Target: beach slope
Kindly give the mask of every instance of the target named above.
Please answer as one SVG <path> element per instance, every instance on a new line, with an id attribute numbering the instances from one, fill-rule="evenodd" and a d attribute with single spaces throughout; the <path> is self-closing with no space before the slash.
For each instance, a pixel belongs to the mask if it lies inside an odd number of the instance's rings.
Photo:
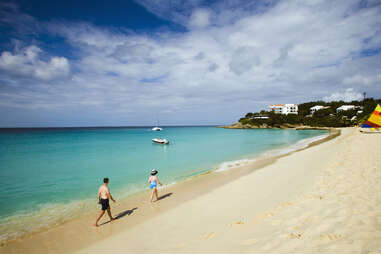
<path id="1" fill-rule="evenodd" d="M 186 202 L 165 213 L 146 221 L 138 226 L 81 250 L 80 253 L 92 253 L 112 250 L 113 253 L 292 253 L 381 253 L 381 159 L 379 151 L 381 150 L 381 135 L 362 135 L 356 129 L 344 129 L 341 137 L 279 159 L 275 163 L 215 189 L 209 193 Z"/>

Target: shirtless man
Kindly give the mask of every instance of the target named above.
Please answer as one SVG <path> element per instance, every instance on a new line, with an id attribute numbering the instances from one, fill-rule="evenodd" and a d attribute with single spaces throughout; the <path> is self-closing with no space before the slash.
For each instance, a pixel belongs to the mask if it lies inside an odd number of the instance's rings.
<path id="1" fill-rule="evenodd" d="M 104 178 L 103 183 L 104 181 L 104 184 L 100 186 L 98 193 L 98 198 L 99 202 L 102 206 L 101 210 L 102 210 L 98 216 L 94 225 L 94 226 L 99 227 L 98 222 L 104 214 L 107 209 L 107 211 L 111 221 L 115 219 L 112 217 L 110 208 L 109 203 L 109 199 L 110 199 L 114 202 L 116 202 L 113 198 L 109 190 L 108 186 L 109 180 L 108 178 Z"/>

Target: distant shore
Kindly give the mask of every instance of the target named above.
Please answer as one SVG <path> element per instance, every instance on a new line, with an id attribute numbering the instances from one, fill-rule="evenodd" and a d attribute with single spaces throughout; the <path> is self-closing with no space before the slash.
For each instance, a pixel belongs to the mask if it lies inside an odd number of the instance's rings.
<path id="1" fill-rule="evenodd" d="M 257 125 L 243 124 L 239 122 L 236 123 L 231 125 L 219 126 L 217 126 L 217 128 L 234 129 L 287 129 L 306 130 L 329 130 L 333 128 L 329 127 L 317 127 L 301 125 L 295 124 L 296 125 L 290 124 L 285 124 L 275 125 L 271 126 L 266 124 L 261 125 Z"/>

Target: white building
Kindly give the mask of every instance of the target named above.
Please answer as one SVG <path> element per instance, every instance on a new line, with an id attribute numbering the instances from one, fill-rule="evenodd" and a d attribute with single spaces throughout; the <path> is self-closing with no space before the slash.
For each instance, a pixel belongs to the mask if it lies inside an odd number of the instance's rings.
<path id="1" fill-rule="evenodd" d="M 298 105 L 294 104 L 274 104 L 269 106 L 272 111 L 277 114 L 286 114 L 284 115 L 293 114 L 298 114 Z"/>
<path id="2" fill-rule="evenodd" d="M 342 111 L 353 110 L 357 107 L 354 105 L 344 105 L 336 109 L 337 114 L 338 113 Z"/>
<path id="3" fill-rule="evenodd" d="M 282 112 L 282 110 L 285 104 L 274 104 L 269 106 L 272 111 L 277 114 L 281 114 Z"/>
<path id="4" fill-rule="evenodd" d="M 310 113 L 312 114 L 319 110 L 325 109 L 329 108 L 329 106 L 325 106 L 317 105 L 315 106 L 310 108 Z"/>
<path id="5" fill-rule="evenodd" d="M 267 116 L 254 116 L 253 119 L 269 119 L 269 117 Z"/>

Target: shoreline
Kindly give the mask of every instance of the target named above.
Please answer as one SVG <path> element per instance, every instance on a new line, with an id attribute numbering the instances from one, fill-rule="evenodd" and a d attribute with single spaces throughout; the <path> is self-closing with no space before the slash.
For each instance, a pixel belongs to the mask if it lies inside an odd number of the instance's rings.
<path id="1" fill-rule="evenodd" d="M 261 170 L 256 170 L 245 176 L 229 182 L 153 218 L 149 219 L 138 226 L 113 235 L 102 241 L 90 245 L 76 252 L 84 254 L 108 251 L 112 248 L 112 253 L 174 253 L 178 254 L 199 253 L 219 253 L 224 254 L 237 253 L 278 254 L 341 253 L 345 254 L 364 253 L 381 253 L 381 189 L 379 183 L 381 179 L 379 148 L 381 148 L 381 135 L 363 135 L 355 128 L 344 128 L 341 135 L 337 138 L 281 158 Z"/>
<path id="2" fill-rule="evenodd" d="M 328 199 L 328 195 L 315 188 L 320 185 L 321 179 L 325 177 L 326 170 L 338 165 L 343 161 L 347 161 L 349 165 L 353 165 L 353 161 L 348 159 L 342 151 L 348 151 L 354 137 L 360 136 L 355 128 L 344 128 L 340 137 L 285 156 L 281 156 L 274 163 L 270 163 L 260 170 L 255 170 L 245 176 L 230 181 L 166 212 L 149 219 L 138 226 L 113 235 L 106 239 L 97 243 L 89 245 L 78 252 L 85 254 L 112 249 L 114 253 L 123 253 L 127 250 L 138 253 L 249 253 L 351 253 L 359 253 L 350 248 L 345 249 L 353 252 L 342 252 L 337 247 L 336 239 L 340 240 L 341 234 L 337 234 L 338 225 L 330 223 L 343 214 L 336 206 L 341 204 Z M 315 230 L 313 237 L 318 247 L 309 251 L 305 249 L 311 246 L 304 237 L 310 237 L 311 233 L 302 231 L 302 225 L 314 223 L 310 228 L 310 232 Z M 310 206 L 306 207 L 299 203 L 300 199 L 308 201 Z M 318 216 L 324 217 L 323 221 L 315 221 Z M 338 184 L 334 183 L 332 187 L 326 188 L 328 192 Z M 337 176 L 331 176 L 332 181 L 337 181 Z M 327 247 L 332 251 L 320 251 Z M 150 237 L 150 241 L 146 241 L 145 237 Z M 340 198 L 343 193 L 339 190 Z M 156 232 L 151 234 L 153 228 Z M 342 175 L 341 180 L 346 178 Z M 347 185 L 344 180 L 342 184 Z M 340 214 L 331 215 L 336 212 Z"/>
<path id="3" fill-rule="evenodd" d="M 209 192 L 227 183 L 235 180 L 274 163 L 280 158 L 284 157 L 328 141 L 340 135 L 340 130 L 334 129 L 330 129 L 327 137 L 309 143 L 306 147 L 299 148 L 279 155 L 263 157 L 243 165 L 238 166 L 228 170 L 219 171 L 212 169 L 198 175 L 192 176 L 170 185 L 159 189 L 159 196 L 161 199 L 159 203 L 149 204 L 145 201 L 149 198 L 149 191 L 142 191 L 127 196 L 111 206 L 113 215 L 121 219 L 125 216 L 128 216 L 129 223 L 128 228 L 133 228 L 143 222 L 148 218 L 154 218 L 184 203 Z M 29 246 L 31 242 L 42 240 L 50 237 L 47 235 L 51 234 L 59 238 L 64 235 L 64 231 L 69 227 L 76 228 L 76 224 L 80 224 L 84 227 L 91 225 L 96 213 L 94 210 L 94 214 L 86 214 L 77 218 L 66 221 L 61 224 L 38 230 L 34 232 L 28 233 L 20 238 L 4 241 L 1 245 L 0 252 L 3 248 L 13 247 L 10 249 L 19 249 L 17 245 Z M 73 244 L 73 251 L 84 247 L 101 239 L 93 236 L 86 240 L 86 244 L 81 243 Z M 110 236 L 125 230 L 124 226 L 119 226 Z M 101 223 L 108 223 L 105 216 L 101 219 Z M 165 207 L 160 207 L 160 204 L 165 204 Z M 112 222 L 114 225 L 120 221 Z M 106 236 L 102 235 L 102 239 Z"/>
<path id="4" fill-rule="evenodd" d="M 261 125 L 257 125 L 243 124 L 239 122 L 230 125 L 226 125 L 216 126 L 217 128 L 230 129 L 285 129 L 306 130 L 325 130 L 336 129 L 333 127 L 326 127 L 310 126 L 299 124 L 279 124 L 271 126 L 270 126 L 266 124 Z"/>

